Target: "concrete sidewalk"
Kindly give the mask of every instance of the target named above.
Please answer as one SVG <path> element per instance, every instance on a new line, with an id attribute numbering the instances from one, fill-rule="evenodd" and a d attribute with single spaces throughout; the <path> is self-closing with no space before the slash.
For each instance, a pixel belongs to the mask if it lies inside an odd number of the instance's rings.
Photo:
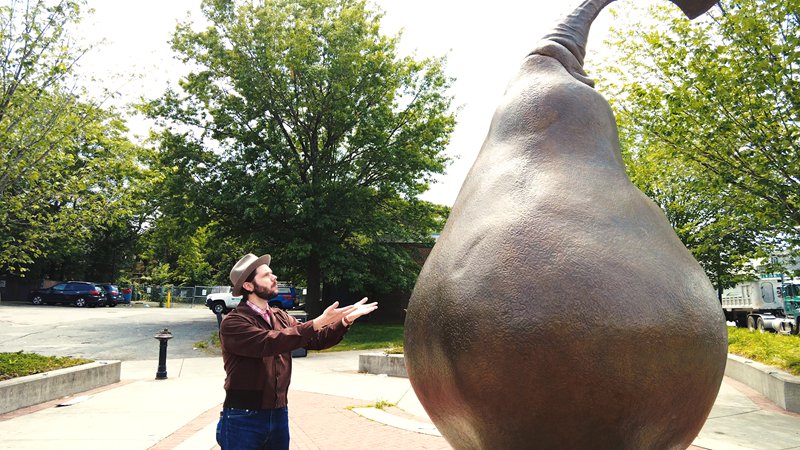
<path id="1" fill-rule="evenodd" d="M 73 405 L 59 407 L 55 401 L 0 416 L 0 449 L 92 449 L 137 450 L 152 449 L 209 450 L 215 448 L 215 427 L 224 394 L 222 387 L 224 376 L 220 357 L 168 360 L 168 380 L 154 381 L 157 361 L 129 361 L 122 364 L 122 381 L 114 385 L 73 396 Z M 308 357 L 294 359 L 294 373 L 290 395 L 290 421 L 293 449 L 446 449 L 451 448 L 428 420 L 407 379 L 357 373 L 359 352 L 310 353 Z M 726 377 L 710 417 L 694 443 L 694 447 L 717 450 L 736 449 L 800 449 L 800 414 L 787 413 L 748 387 Z M 381 410 L 370 407 L 380 401 L 398 405 Z"/>

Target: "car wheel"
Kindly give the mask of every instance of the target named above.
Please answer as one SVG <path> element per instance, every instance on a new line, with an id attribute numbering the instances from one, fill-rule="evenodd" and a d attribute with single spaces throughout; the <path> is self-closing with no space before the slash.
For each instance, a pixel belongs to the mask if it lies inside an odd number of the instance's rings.
<path id="1" fill-rule="evenodd" d="M 37 295 L 38 296 L 34 296 L 31 301 L 33 305 L 42 305 L 44 302 L 42 297 Z"/>
<path id="2" fill-rule="evenodd" d="M 87 303 L 85 299 L 83 298 L 79 298 L 75 300 L 75 306 L 80 307 L 85 307 Z"/>
<path id="3" fill-rule="evenodd" d="M 759 331 L 759 332 L 764 333 L 768 332 L 767 331 L 764 323 L 763 318 L 759 317 L 757 320 L 757 327 Z"/>
<path id="4" fill-rule="evenodd" d="M 752 316 L 748 316 L 747 319 L 747 327 L 749 331 L 755 331 L 756 329 L 756 322 L 754 317 Z"/>
<path id="5" fill-rule="evenodd" d="M 212 306 L 212 311 L 216 314 L 221 314 L 225 313 L 226 309 L 225 304 L 221 302 L 215 302 Z"/>

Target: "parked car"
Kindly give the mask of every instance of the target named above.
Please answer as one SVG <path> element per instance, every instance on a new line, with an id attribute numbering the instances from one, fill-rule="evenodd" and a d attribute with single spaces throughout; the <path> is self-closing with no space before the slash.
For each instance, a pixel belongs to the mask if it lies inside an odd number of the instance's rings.
<path id="1" fill-rule="evenodd" d="M 103 289 L 91 282 L 77 281 L 67 281 L 55 285 L 49 288 L 39 289 L 30 292 L 28 298 L 34 305 L 49 304 L 72 304 L 79 307 L 92 306 L 104 306 L 106 302 L 106 298 Z"/>
<path id="2" fill-rule="evenodd" d="M 206 302 L 206 306 L 216 314 L 219 313 L 225 314 L 236 307 L 239 303 L 242 297 L 240 296 L 233 296 L 229 293 L 214 293 L 207 295 Z M 297 305 L 297 292 L 295 287 L 290 285 L 278 284 L 278 295 L 268 302 L 270 307 L 277 307 L 286 310 L 294 309 Z"/>
<path id="3" fill-rule="evenodd" d="M 103 288 L 105 296 L 107 306 L 114 307 L 120 303 L 126 303 L 119 289 L 116 285 L 107 283 L 98 283 L 97 286 Z"/>
<path id="4" fill-rule="evenodd" d="M 285 310 L 294 309 L 297 305 L 297 292 L 295 286 L 285 285 L 278 285 L 278 295 L 274 299 L 270 300 L 269 305 L 278 307 Z"/>

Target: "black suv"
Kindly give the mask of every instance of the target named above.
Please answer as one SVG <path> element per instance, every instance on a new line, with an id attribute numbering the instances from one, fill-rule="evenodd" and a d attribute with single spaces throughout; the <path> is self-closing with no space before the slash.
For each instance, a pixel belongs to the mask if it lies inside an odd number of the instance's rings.
<path id="1" fill-rule="evenodd" d="M 97 286 L 101 287 L 104 291 L 105 298 L 107 306 L 114 307 L 119 303 L 123 302 L 122 296 L 117 286 L 112 284 L 106 283 L 96 283 L 96 287 Z"/>
<path id="2" fill-rule="evenodd" d="M 33 290 L 29 295 L 30 300 L 34 305 L 63 303 L 64 304 L 73 304 L 78 307 L 91 306 L 104 306 L 106 301 L 105 293 L 102 288 L 90 282 L 74 281 L 69 281 L 56 284 L 49 288 Z"/>

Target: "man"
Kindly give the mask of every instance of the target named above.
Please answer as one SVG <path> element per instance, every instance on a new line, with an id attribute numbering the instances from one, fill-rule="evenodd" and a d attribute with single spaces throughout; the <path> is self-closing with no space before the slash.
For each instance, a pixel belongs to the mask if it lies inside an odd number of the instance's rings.
<path id="1" fill-rule="evenodd" d="M 223 450 L 289 449 L 289 435 L 287 395 L 291 374 L 291 351 L 298 348 L 323 349 L 338 344 L 356 319 L 375 310 L 377 302 L 367 304 L 365 298 L 353 305 L 338 308 L 338 301 L 310 322 L 300 323 L 281 309 L 268 307 L 268 301 L 278 294 L 277 278 L 269 266 L 271 255 L 256 256 L 248 253 L 238 261 L 230 273 L 234 296 L 243 295 L 242 302 L 221 321 L 220 334 L 224 366 L 227 375 L 225 382 L 226 395 L 217 429 L 217 441 Z"/>

